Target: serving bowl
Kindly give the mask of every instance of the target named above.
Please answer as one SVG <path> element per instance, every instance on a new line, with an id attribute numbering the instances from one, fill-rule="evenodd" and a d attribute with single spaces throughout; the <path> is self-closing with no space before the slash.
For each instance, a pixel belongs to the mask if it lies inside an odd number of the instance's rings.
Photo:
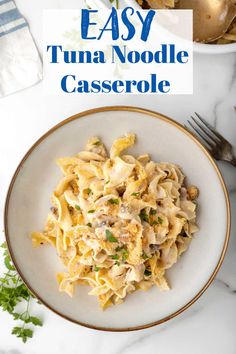
<path id="1" fill-rule="evenodd" d="M 158 113 L 139 108 L 118 106 L 95 109 L 80 113 L 63 121 L 49 131 L 32 146 L 19 165 L 12 179 L 7 196 L 5 208 L 5 228 L 7 244 L 15 267 L 26 284 L 36 297 L 50 309 L 67 319 L 90 328 L 114 331 L 124 331 L 142 329 L 167 321 L 185 310 L 197 300 L 213 280 L 223 260 L 229 239 L 230 225 L 230 210 L 228 194 L 222 177 L 214 161 L 207 151 L 196 138 L 178 123 Z M 59 169 L 55 163 L 55 158 L 72 155 L 81 150 L 89 137 L 96 135 L 102 138 L 106 146 L 110 146 L 114 139 L 128 132 L 137 134 L 137 142 L 130 152 L 136 154 L 150 153 L 153 161 L 169 161 L 181 166 L 190 183 L 198 186 L 200 191 L 197 219 L 200 230 L 194 237 L 189 249 L 167 273 L 171 289 L 167 292 L 161 292 L 155 287 L 146 292 L 138 291 L 128 296 L 124 303 L 110 308 L 103 312 L 99 309 L 96 298 L 88 295 L 88 287 L 79 285 L 73 298 L 59 292 L 55 273 L 65 270 L 56 254 L 55 249 L 50 246 L 43 246 L 36 249 L 32 247 L 30 235 L 32 231 L 42 229 L 50 206 L 50 196 L 61 176 Z"/>
<path id="2" fill-rule="evenodd" d="M 194 52 L 208 54 L 220 54 L 231 53 L 236 52 L 236 43 L 224 44 L 212 44 L 198 43 L 194 42 L 193 47 Z M 115 5 L 116 4 L 116 0 L 111 1 L 109 0 L 87 0 L 86 2 L 88 6 L 92 8 L 103 9 L 108 9 Z M 135 9 L 142 9 L 140 5 L 138 4 L 136 0 L 118 0 L 119 2 L 119 10 L 128 6 L 132 6 Z"/>

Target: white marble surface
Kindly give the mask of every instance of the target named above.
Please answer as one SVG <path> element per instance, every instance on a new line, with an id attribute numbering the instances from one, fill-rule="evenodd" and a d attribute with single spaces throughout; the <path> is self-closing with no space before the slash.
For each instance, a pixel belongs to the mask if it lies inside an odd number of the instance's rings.
<path id="1" fill-rule="evenodd" d="M 219 163 L 220 168 L 224 176 L 230 192 L 232 207 L 232 228 L 230 244 L 223 265 L 214 282 L 202 297 L 188 310 L 176 318 L 160 326 L 138 332 L 122 333 L 107 333 L 90 330 L 76 325 L 66 321 L 52 313 L 43 306 L 35 305 L 35 312 L 44 319 L 44 326 L 36 330 L 33 339 L 24 344 L 10 334 L 13 323 L 12 319 L 5 313 L 0 312 L 0 354 L 93 354 L 135 354 L 152 353 L 211 354 L 236 354 L 236 338 L 235 334 L 236 320 L 236 221 L 234 216 L 236 212 L 236 169 L 224 163 Z M 210 121 L 214 123 L 219 131 L 236 146 L 236 114 L 233 108 L 236 104 L 236 53 L 219 56 L 195 55 L 194 72 L 194 95 L 187 96 L 85 96 L 81 99 L 77 96 L 57 99 L 44 97 L 41 84 L 14 95 L 1 99 L 0 104 L 0 145 L 1 167 L 0 212 L 3 213 L 5 194 L 11 177 L 19 161 L 34 141 L 55 124 L 64 118 L 83 110 L 99 106 L 119 104 L 146 107 L 161 112 L 183 123 L 195 111 L 199 112 Z M 24 0 L 16 0 L 17 4 L 30 23 L 31 30 L 37 43 L 41 49 L 41 23 L 42 9 L 50 7 L 75 8 L 80 5 L 82 0 L 36 0 L 32 1 Z M 0 238 L 3 240 L 3 233 Z"/>

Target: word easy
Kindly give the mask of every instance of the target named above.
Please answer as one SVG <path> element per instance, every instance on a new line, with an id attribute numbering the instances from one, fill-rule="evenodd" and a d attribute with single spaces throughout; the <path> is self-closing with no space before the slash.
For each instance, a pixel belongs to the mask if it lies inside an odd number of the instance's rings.
<path id="1" fill-rule="evenodd" d="M 113 7 L 105 23 L 102 28 L 98 28 L 98 23 L 91 20 L 91 15 L 98 12 L 98 10 L 82 9 L 81 26 L 81 35 L 82 39 L 87 40 L 100 40 L 106 32 L 110 32 L 112 40 L 117 40 L 121 38 L 124 42 L 130 40 L 135 36 L 137 23 L 134 26 L 134 21 L 138 20 L 141 25 L 141 32 L 140 39 L 145 42 L 148 38 L 153 20 L 156 13 L 152 10 L 146 11 L 143 17 L 140 11 L 136 11 L 131 7 L 127 7 L 120 12 L 118 17 L 118 11 Z M 120 20 L 124 26 L 127 33 L 120 33 Z M 96 36 L 92 36 L 92 32 L 94 33 L 95 30 Z"/>

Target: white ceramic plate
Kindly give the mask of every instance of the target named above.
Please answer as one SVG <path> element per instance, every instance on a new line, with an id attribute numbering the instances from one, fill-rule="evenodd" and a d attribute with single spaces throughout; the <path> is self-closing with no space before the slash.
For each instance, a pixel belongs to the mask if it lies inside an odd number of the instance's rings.
<path id="1" fill-rule="evenodd" d="M 220 54 L 231 53 L 236 52 L 236 43 L 227 44 L 221 45 L 206 44 L 200 43 L 194 43 L 193 46 L 194 51 L 199 53 L 212 54 Z M 110 7 L 115 6 L 116 0 L 111 1 L 109 0 L 86 0 L 87 5 L 92 8 L 105 9 L 112 8 Z M 118 0 L 119 2 L 119 9 L 121 9 L 128 6 L 131 6 L 136 9 L 141 9 L 140 5 L 135 1 L 137 0 Z"/>
<path id="2" fill-rule="evenodd" d="M 128 107 L 108 107 L 81 113 L 62 122 L 37 141 L 21 162 L 12 180 L 6 202 L 5 217 L 5 228 L 7 241 L 14 264 L 25 282 L 32 291 L 46 306 L 66 318 L 75 322 L 92 328 L 108 330 L 126 330 L 139 329 L 160 323 L 173 317 L 187 308 L 200 296 L 213 279 L 222 262 L 228 241 L 230 224 L 229 202 L 226 189 L 220 173 L 215 163 L 200 143 L 179 124 L 157 113 L 141 109 Z M 134 132 L 138 137 L 136 146 L 130 150 L 132 154 L 150 153 L 154 161 L 169 161 L 180 165 L 187 176 L 189 182 L 198 186 L 200 190 L 198 217 L 200 231 L 196 235 L 189 249 L 181 258 L 177 264 L 166 273 L 172 288 L 169 292 L 160 292 L 155 286 L 147 292 L 138 291 L 128 297 L 122 305 L 114 306 L 104 312 L 99 309 L 96 298 L 87 295 L 88 287 L 78 286 L 73 299 L 63 293 L 59 293 L 55 274 L 64 269 L 59 260 L 54 249 L 49 246 L 41 247 L 37 249 L 32 248 L 30 234 L 34 230 L 41 230 L 43 226 L 50 207 L 50 196 L 61 175 L 54 161 L 58 157 L 72 155 L 81 150 L 89 137 L 96 135 L 100 136 L 109 148 L 113 140 L 127 132 Z"/>

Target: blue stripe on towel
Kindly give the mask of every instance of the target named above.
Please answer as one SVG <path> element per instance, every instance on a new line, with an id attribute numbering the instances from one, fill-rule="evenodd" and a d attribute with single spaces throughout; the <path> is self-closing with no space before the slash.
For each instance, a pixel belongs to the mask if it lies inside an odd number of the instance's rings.
<path id="1" fill-rule="evenodd" d="M 22 28 L 27 27 L 27 23 L 22 23 L 24 24 L 21 24 L 7 31 L 0 33 L 0 38 L 3 36 L 16 31 Z"/>
<path id="2" fill-rule="evenodd" d="M 12 10 L 11 10 L 4 13 L 0 14 L 0 26 L 2 26 L 19 19 L 24 17 L 20 14 L 20 13 L 17 8 Z"/>
<path id="3" fill-rule="evenodd" d="M 11 0 L 0 0 L 0 6 L 7 3 L 11 2 L 15 3 Z"/>

